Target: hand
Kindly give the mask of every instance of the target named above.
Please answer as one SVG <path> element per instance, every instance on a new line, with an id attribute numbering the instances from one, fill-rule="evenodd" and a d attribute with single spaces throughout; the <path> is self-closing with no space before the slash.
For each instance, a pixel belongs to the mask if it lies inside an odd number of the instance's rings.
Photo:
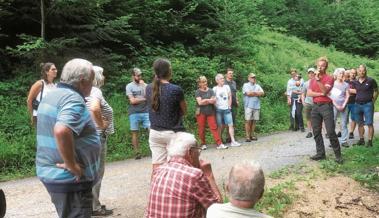
<path id="1" fill-rule="evenodd" d="M 78 163 L 74 163 L 72 167 L 70 168 L 64 163 L 58 163 L 55 165 L 59 168 L 65 169 L 69 171 L 71 173 L 76 177 L 76 181 L 79 182 L 81 177 L 82 177 L 83 173 L 83 170 Z"/>
<path id="2" fill-rule="evenodd" d="M 107 129 L 110 123 L 108 120 L 103 119 L 103 125 L 101 129 L 103 129 L 103 130 Z"/>
<path id="3" fill-rule="evenodd" d="M 291 103 L 291 99 L 289 98 L 287 98 L 287 103 L 290 107 Z"/>
<path id="4" fill-rule="evenodd" d="M 207 177 L 209 177 L 213 175 L 212 172 L 212 170 L 210 162 L 204 160 L 200 160 L 200 168 Z"/>

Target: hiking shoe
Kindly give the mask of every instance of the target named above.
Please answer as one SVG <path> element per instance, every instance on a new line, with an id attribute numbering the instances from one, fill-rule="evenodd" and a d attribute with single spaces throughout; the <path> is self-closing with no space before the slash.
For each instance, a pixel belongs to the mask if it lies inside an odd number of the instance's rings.
<path id="1" fill-rule="evenodd" d="M 368 147 L 372 147 L 373 146 L 372 141 L 373 140 L 368 140 L 366 146 Z"/>
<path id="2" fill-rule="evenodd" d="M 349 146 L 350 145 L 346 142 L 341 143 L 341 146 L 344 147 L 348 148 Z"/>
<path id="3" fill-rule="evenodd" d="M 104 207 L 102 206 L 100 210 L 92 211 L 92 216 L 108 216 L 113 214 L 113 210 L 106 209 L 105 205 Z"/>
<path id="4" fill-rule="evenodd" d="M 238 147 L 242 145 L 238 142 L 236 141 L 234 141 L 229 145 L 232 147 Z"/>
<path id="5" fill-rule="evenodd" d="M 310 138 L 314 136 L 313 135 L 312 132 L 308 132 L 308 135 L 307 133 L 306 138 Z"/>
<path id="6" fill-rule="evenodd" d="M 229 147 L 223 144 L 221 144 L 217 146 L 218 151 L 219 150 L 222 149 L 226 149 Z"/>
<path id="7" fill-rule="evenodd" d="M 135 156 L 135 160 L 138 160 L 142 158 L 142 156 L 138 151 Z"/>
<path id="8" fill-rule="evenodd" d="M 204 143 L 201 147 L 201 150 L 206 150 L 207 149 L 207 145 L 205 144 Z"/>
<path id="9" fill-rule="evenodd" d="M 349 135 L 349 139 L 354 139 L 354 135 L 353 132 L 350 132 Z"/>
<path id="10" fill-rule="evenodd" d="M 311 160 L 316 160 L 314 161 L 322 160 L 326 159 L 325 153 L 324 155 L 317 154 L 315 155 L 310 157 Z"/>
<path id="11" fill-rule="evenodd" d="M 338 132 L 337 135 L 337 137 L 341 137 L 341 132 Z"/>
<path id="12" fill-rule="evenodd" d="M 251 142 L 251 139 L 250 138 L 246 138 L 245 141 L 246 142 Z"/>
<path id="13" fill-rule="evenodd" d="M 357 142 L 357 146 L 358 145 L 362 146 L 365 145 L 365 141 L 364 138 L 359 138 L 361 139 Z"/>
<path id="14" fill-rule="evenodd" d="M 259 140 L 258 139 L 256 136 L 252 136 L 251 138 L 250 136 L 250 140 L 255 141 Z"/>

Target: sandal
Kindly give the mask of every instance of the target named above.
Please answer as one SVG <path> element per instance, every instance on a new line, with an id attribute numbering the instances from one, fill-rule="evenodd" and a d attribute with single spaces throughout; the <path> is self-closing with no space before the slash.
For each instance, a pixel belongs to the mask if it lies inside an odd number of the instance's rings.
<path id="1" fill-rule="evenodd" d="M 250 140 L 255 141 L 259 140 L 258 139 L 256 136 L 252 136 L 251 138 L 250 136 Z"/>

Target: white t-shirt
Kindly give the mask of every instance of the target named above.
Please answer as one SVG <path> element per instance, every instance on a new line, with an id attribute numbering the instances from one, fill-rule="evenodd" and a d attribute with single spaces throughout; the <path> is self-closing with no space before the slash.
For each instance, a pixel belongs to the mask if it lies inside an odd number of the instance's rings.
<path id="1" fill-rule="evenodd" d="M 55 83 L 51 83 L 47 84 L 44 80 L 40 80 L 42 81 L 44 85 L 43 90 L 42 97 L 41 99 L 41 95 L 42 87 L 41 90 L 38 94 L 36 98 L 37 101 L 40 101 L 40 99 L 42 100 L 47 94 L 48 93 L 52 90 L 56 88 L 56 84 Z M 33 116 L 37 116 L 37 110 L 33 110 Z"/>
<path id="2" fill-rule="evenodd" d="M 213 90 L 215 94 L 216 98 L 216 103 L 215 105 L 217 109 L 226 110 L 226 109 L 230 109 L 229 106 L 229 95 L 231 95 L 231 91 L 229 86 L 227 85 L 223 85 L 222 87 L 218 86 L 213 87 Z"/>
<path id="3" fill-rule="evenodd" d="M 271 218 L 273 217 L 258 212 L 256 211 L 252 208 L 247 209 L 235 207 L 231 203 L 227 203 L 223 204 L 222 204 L 217 203 L 213 204 L 208 208 L 206 218 Z"/>

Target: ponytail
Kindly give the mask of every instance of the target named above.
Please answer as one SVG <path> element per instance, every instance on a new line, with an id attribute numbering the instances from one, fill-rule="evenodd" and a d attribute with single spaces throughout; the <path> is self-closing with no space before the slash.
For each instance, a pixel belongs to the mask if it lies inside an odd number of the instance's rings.
<path id="1" fill-rule="evenodd" d="M 153 69 L 155 74 L 155 78 L 152 85 L 152 107 L 153 111 L 158 111 L 160 106 L 160 98 L 161 86 L 160 88 L 161 79 L 169 79 L 171 76 L 171 64 L 168 59 L 159 58 L 153 62 Z"/>
<path id="2" fill-rule="evenodd" d="M 159 110 L 160 102 L 160 80 L 156 77 L 153 82 L 152 87 L 152 107 L 153 111 L 157 111 Z"/>

